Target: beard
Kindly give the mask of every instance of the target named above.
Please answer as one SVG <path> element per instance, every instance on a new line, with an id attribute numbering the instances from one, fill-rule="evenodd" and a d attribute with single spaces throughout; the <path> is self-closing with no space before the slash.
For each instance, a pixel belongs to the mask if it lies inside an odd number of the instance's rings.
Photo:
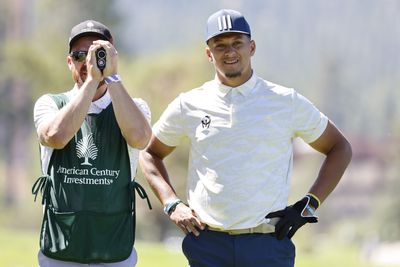
<path id="1" fill-rule="evenodd" d="M 241 71 L 236 71 L 238 72 L 225 73 L 225 76 L 228 78 L 234 78 L 239 77 L 243 74 L 242 73 Z"/>
<path id="2" fill-rule="evenodd" d="M 83 84 L 86 78 L 79 74 L 80 73 L 75 72 L 74 71 L 72 75 L 73 81 L 79 86 L 77 87 L 81 87 Z"/>

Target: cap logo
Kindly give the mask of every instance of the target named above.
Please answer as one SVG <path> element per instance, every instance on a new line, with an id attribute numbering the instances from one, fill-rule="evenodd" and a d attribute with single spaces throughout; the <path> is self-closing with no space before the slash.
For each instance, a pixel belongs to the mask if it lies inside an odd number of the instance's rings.
<path id="1" fill-rule="evenodd" d="M 88 22 L 87 25 L 87 27 L 91 28 L 95 26 L 94 25 L 93 22 Z"/>
<path id="2" fill-rule="evenodd" d="M 219 17 L 218 18 L 218 26 L 220 31 L 227 30 L 231 30 L 232 28 L 232 21 L 230 15 L 224 15 Z"/>

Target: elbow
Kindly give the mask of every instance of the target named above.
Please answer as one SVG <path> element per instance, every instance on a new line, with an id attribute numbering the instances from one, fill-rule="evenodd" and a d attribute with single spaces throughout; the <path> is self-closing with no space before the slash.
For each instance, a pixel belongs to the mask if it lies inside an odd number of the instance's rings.
<path id="1" fill-rule="evenodd" d="M 345 140 L 344 145 L 344 153 L 346 156 L 348 162 L 350 163 L 351 160 L 353 155 L 352 147 L 349 141 L 347 140 Z"/>
<path id="2" fill-rule="evenodd" d="M 149 142 L 149 138 L 147 139 L 143 138 L 136 144 L 136 148 L 140 150 L 142 150 L 146 148 Z"/>
<path id="3" fill-rule="evenodd" d="M 140 150 L 145 149 L 148 144 L 150 140 L 152 132 L 150 127 L 148 126 L 149 127 L 144 127 L 138 131 L 139 130 L 133 131 L 130 132 L 135 133 L 130 135 L 127 140 L 128 144 L 132 147 Z"/>
<path id="4" fill-rule="evenodd" d="M 324 153 L 327 157 L 334 159 L 336 161 L 341 162 L 341 165 L 345 166 L 349 165 L 353 154 L 351 145 L 347 139 L 345 138 L 341 138 L 341 140 L 337 141 L 331 148 Z"/>
<path id="5" fill-rule="evenodd" d="M 55 149 L 62 149 L 67 145 L 69 141 L 65 136 L 65 135 L 59 132 L 48 132 L 44 135 L 39 137 L 41 144 L 52 148 Z"/>
<path id="6" fill-rule="evenodd" d="M 350 143 L 347 139 L 343 138 L 342 140 L 333 147 L 332 148 L 330 152 L 340 157 L 341 161 L 347 166 L 350 162 L 352 157 L 353 151 L 352 153 L 352 148 Z"/>

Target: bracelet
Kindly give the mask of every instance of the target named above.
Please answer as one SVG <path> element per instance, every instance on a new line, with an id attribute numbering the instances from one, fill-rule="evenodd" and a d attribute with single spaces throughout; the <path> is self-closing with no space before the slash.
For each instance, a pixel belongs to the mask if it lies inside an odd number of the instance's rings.
<path id="1" fill-rule="evenodd" d="M 311 197 L 310 198 L 310 203 L 316 210 L 320 205 L 321 203 L 318 197 L 311 193 L 307 193 L 307 196 Z"/>
<path id="2" fill-rule="evenodd" d="M 178 204 L 182 203 L 184 202 L 179 199 L 177 199 L 173 201 L 168 203 L 165 205 L 163 210 L 166 215 L 170 216 L 171 214 L 175 209 Z"/>
<path id="3" fill-rule="evenodd" d="M 112 83 L 113 82 L 121 82 L 122 80 L 120 76 L 121 75 L 115 74 L 110 76 L 109 76 L 105 78 L 105 83 L 108 84 Z"/>

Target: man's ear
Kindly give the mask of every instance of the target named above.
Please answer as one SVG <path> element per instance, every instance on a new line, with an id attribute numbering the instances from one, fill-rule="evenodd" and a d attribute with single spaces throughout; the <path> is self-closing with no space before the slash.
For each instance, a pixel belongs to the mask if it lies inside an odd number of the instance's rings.
<path id="1" fill-rule="evenodd" d="M 67 64 L 70 71 L 72 71 L 73 65 L 73 58 L 72 60 L 71 56 L 67 56 L 66 61 L 67 59 Z"/>
<path id="2" fill-rule="evenodd" d="M 208 46 L 205 48 L 205 50 L 206 54 L 209 61 L 209 62 L 213 62 L 213 60 L 211 52 Z"/>
<path id="3" fill-rule="evenodd" d="M 252 57 L 255 53 L 256 49 L 256 44 L 254 40 L 251 40 L 251 55 Z"/>

